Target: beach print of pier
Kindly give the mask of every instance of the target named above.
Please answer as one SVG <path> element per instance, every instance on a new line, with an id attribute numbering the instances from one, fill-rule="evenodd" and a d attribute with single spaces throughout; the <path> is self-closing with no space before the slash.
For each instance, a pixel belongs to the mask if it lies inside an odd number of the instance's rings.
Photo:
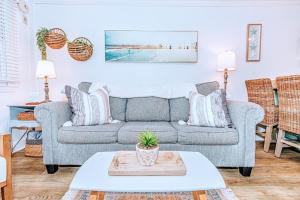
<path id="1" fill-rule="evenodd" d="M 124 31 L 110 30 L 105 32 L 105 61 L 108 62 L 197 62 L 198 56 L 198 31 Z"/>

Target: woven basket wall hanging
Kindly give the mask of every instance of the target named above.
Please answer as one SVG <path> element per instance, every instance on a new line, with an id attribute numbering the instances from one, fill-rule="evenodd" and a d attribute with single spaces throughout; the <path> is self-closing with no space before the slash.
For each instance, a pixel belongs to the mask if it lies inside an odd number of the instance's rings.
<path id="1" fill-rule="evenodd" d="M 89 59 L 92 56 L 93 52 L 93 45 L 88 39 L 83 37 L 80 37 L 75 39 L 71 42 L 68 42 L 68 51 L 70 56 L 74 59 L 78 61 L 85 61 Z"/>
<path id="2" fill-rule="evenodd" d="M 52 28 L 54 29 L 50 29 L 45 36 L 45 42 L 50 48 L 55 49 L 59 49 L 63 47 L 66 43 L 67 39 L 65 32 L 61 29 L 57 28 Z"/>

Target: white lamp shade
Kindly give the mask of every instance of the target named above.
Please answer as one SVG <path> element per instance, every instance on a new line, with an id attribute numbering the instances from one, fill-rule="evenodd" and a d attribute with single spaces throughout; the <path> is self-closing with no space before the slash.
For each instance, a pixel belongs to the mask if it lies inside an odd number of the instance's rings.
<path id="1" fill-rule="evenodd" d="M 49 78 L 56 78 L 56 76 L 54 66 L 52 62 L 46 60 L 42 60 L 38 62 L 36 73 L 36 77 L 39 78 L 43 78 L 47 76 Z"/>
<path id="2" fill-rule="evenodd" d="M 226 51 L 224 52 L 219 54 L 218 57 L 217 67 L 218 65 L 218 71 L 224 71 L 225 67 L 226 68 L 229 70 L 235 70 L 236 68 L 236 56 L 234 52 L 232 51 Z"/>

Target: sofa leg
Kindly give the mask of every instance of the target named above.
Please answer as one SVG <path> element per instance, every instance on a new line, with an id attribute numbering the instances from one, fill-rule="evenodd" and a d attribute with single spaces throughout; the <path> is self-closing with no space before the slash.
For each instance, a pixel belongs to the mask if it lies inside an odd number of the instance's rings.
<path id="1" fill-rule="evenodd" d="M 239 171 L 242 176 L 249 177 L 251 176 L 252 167 L 239 167 Z"/>
<path id="2" fill-rule="evenodd" d="M 55 174 L 53 173 L 57 172 L 58 168 L 58 165 L 45 165 L 45 166 L 47 170 L 48 174 Z"/>

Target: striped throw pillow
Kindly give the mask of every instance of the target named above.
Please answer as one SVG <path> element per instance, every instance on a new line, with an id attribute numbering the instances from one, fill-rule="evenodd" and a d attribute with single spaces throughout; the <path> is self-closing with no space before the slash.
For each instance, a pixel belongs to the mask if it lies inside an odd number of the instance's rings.
<path id="1" fill-rule="evenodd" d="M 65 93 L 68 99 L 69 104 L 72 110 L 73 115 L 72 116 L 72 121 L 74 126 L 91 125 L 95 125 L 109 123 L 111 120 L 109 97 L 108 91 L 104 88 L 101 88 L 94 92 L 89 94 L 81 91 L 77 89 L 70 86 L 65 86 Z"/>
<path id="2" fill-rule="evenodd" d="M 190 115 L 188 123 L 190 125 L 202 126 L 215 127 L 227 127 L 228 125 L 222 105 L 222 95 L 221 90 L 217 90 L 206 96 L 203 95 L 198 93 L 192 92 L 191 91 L 189 99 L 190 105 Z"/>

